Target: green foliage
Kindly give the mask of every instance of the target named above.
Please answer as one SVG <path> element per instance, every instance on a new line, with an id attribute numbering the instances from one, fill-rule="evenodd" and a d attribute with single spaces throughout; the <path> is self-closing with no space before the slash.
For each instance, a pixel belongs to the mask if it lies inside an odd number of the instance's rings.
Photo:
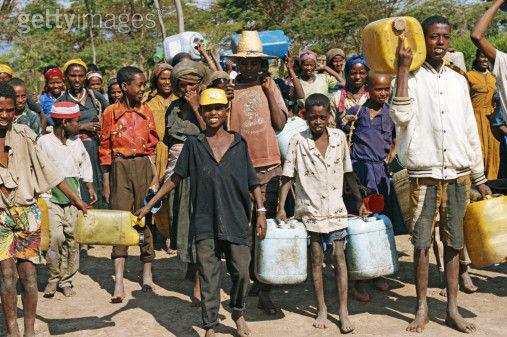
<path id="1" fill-rule="evenodd" d="M 25 78 L 33 91 L 40 87 L 43 80 L 40 70 L 49 65 L 61 65 L 72 57 L 80 57 L 88 63 L 93 61 L 88 28 L 83 16 L 89 12 L 102 17 L 102 26 L 98 27 L 98 17 L 94 17 L 93 32 L 98 66 L 106 73 L 106 79 L 114 74 L 122 65 L 133 64 L 147 71 L 152 67 L 154 50 L 162 41 L 162 36 L 152 0 L 70 0 L 70 6 L 64 7 L 59 0 L 26 0 L 17 2 L 19 6 L 6 13 L 0 13 L 3 28 L 0 32 L 0 41 L 8 41 L 12 48 L 9 53 L 0 54 L 0 62 L 10 63 L 16 71 L 17 75 Z M 331 47 L 340 47 L 348 53 L 359 52 L 361 47 L 361 33 L 364 26 L 371 21 L 395 15 L 410 15 L 422 20 L 430 15 L 437 14 L 448 17 L 453 25 L 453 47 L 463 52 L 470 65 L 476 50 L 469 38 L 469 31 L 488 5 L 479 0 L 277 0 L 217 0 L 208 9 L 200 9 L 183 0 L 186 31 L 198 31 L 203 33 L 213 46 L 223 49 L 230 49 L 230 35 L 245 29 L 267 30 L 272 29 L 283 29 L 292 41 L 292 48 L 295 53 L 306 46 L 321 54 Z M 55 18 L 48 18 L 49 25 L 23 30 L 23 14 L 33 19 L 33 15 L 57 12 L 70 16 L 78 16 L 82 19 L 79 25 L 74 22 L 71 30 L 63 23 L 59 28 Z M 490 30 L 490 39 L 500 50 L 507 50 L 507 37 L 503 30 L 506 20 L 506 13 L 498 13 Z M 177 23 L 173 0 L 160 0 L 161 12 L 168 36 L 177 34 Z M 131 19 L 135 14 L 151 20 L 136 28 Z M 116 18 L 116 22 L 103 22 L 112 17 Z"/>

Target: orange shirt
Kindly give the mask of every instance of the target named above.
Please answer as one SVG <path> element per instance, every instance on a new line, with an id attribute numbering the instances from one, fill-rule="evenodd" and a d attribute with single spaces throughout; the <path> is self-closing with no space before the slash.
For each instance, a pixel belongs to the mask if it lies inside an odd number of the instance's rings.
<path id="1" fill-rule="evenodd" d="M 121 101 L 107 107 L 103 113 L 101 139 L 99 149 L 99 159 L 101 165 L 111 165 L 113 158 L 118 155 L 126 158 L 136 156 L 144 155 L 149 156 L 154 155 L 159 138 L 157 134 L 153 115 L 149 108 L 146 104 L 140 104 L 133 109 L 127 109 Z"/>

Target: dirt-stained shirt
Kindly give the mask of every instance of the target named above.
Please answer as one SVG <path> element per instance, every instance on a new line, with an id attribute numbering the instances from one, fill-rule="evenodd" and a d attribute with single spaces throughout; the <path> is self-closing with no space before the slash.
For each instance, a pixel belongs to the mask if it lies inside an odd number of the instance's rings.
<path id="1" fill-rule="evenodd" d="M 308 231 L 320 233 L 329 233 L 333 231 L 341 230 L 347 227 L 347 211 L 343 199 L 343 188 L 344 174 L 353 170 L 349 153 L 349 149 L 345 135 L 342 131 L 337 129 L 327 128 L 329 143 L 324 157 L 318 150 L 310 130 L 307 130 L 293 136 L 290 141 L 287 155 L 283 169 L 283 176 L 295 178 L 295 190 L 296 198 L 295 217 L 304 223 Z"/>
<path id="2" fill-rule="evenodd" d="M 111 165 L 112 159 L 118 156 L 125 158 L 140 156 L 150 156 L 155 154 L 156 150 L 156 146 L 159 140 L 156 129 L 153 115 L 149 108 L 146 104 L 141 104 L 132 109 L 127 109 L 122 102 L 118 102 L 106 108 L 103 114 L 101 139 L 99 149 L 99 159 L 101 165 Z"/>
<path id="3" fill-rule="evenodd" d="M 271 122 L 271 115 L 268 100 L 260 84 L 256 83 L 248 84 L 236 83 L 231 108 L 229 129 L 239 133 L 246 141 L 248 145 L 249 155 L 255 168 L 277 165 L 281 163 L 280 153 L 274 129 Z M 287 117 L 287 110 L 282 96 L 275 82 L 271 79 L 268 79 L 272 82 L 270 87 L 278 105 L 282 111 L 285 117 Z"/>
<path id="4" fill-rule="evenodd" d="M 0 209 L 4 209 L 17 206 L 29 206 L 35 204 L 37 196 L 43 193 L 58 185 L 64 178 L 47 158 L 44 153 L 37 148 L 36 143 L 36 135 L 28 126 L 19 124 L 12 124 L 6 134 L 5 139 L 5 147 L 8 152 L 8 163 L 7 168 L 0 164 L 0 185 L 10 192 L 7 195 L 0 191 Z"/>

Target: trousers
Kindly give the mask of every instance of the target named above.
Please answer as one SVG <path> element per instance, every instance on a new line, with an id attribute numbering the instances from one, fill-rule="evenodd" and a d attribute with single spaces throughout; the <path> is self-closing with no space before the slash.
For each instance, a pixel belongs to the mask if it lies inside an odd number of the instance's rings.
<path id="1" fill-rule="evenodd" d="M 220 305 L 221 273 L 221 259 L 222 253 L 225 254 L 227 270 L 231 276 L 232 282 L 232 287 L 230 293 L 230 305 L 234 314 L 242 314 L 245 309 L 245 304 L 250 278 L 249 272 L 250 254 L 250 247 L 246 245 L 238 245 L 224 240 L 207 239 L 196 242 L 197 266 L 200 273 L 201 293 L 201 300 L 203 328 L 208 329 L 215 327 L 218 323 L 218 317 Z"/>

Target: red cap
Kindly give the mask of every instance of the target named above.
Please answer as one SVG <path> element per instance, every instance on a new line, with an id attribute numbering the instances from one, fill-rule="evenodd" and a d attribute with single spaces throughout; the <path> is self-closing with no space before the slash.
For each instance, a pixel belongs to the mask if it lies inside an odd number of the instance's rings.
<path id="1" fill-rule="evenodd" d="M 68 119 L 73 118 L 80 117 L 80 111 L 79 107 L 76 103 L 70 102 L 55 102 L 51 110 L 51 118 Z"/>

